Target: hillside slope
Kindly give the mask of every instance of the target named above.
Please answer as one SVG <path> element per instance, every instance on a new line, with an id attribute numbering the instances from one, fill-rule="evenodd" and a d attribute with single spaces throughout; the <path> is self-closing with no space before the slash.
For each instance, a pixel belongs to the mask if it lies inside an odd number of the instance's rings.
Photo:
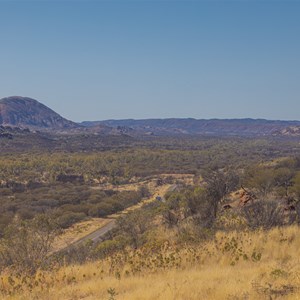
<path id="1" fill-rule="evenodd" d="M 11 300 L 36 299 L 45 300 L 51 299 L 56 300 L 82 299 L 91 300 L 105 299 L 126 300 L 184 300 L 188 299 L 193 300 L 203 299 L 212 300 L 237 299 L 299 299 L 300 295 L 299 261 L 298 256 L 300 243 L 299 226 L 292 226 L 285 228 L 275 228 L 269 231 L 245 232 L 219 232 L 215 239 L 201 245 L 182 245 L 178 247 L 169 242 L 165 242 L 159 250 L 154 251 L 146 248 L 134 251 L 127 251 L 113 255 L 105 259 L 79 265 L 73 265 L 48 272 L 40 272 L 31 277 L 20 277 L 3 274 L 0 284 L 0 299 Z M 164 237 L 156 234 L 157 239 Z M 170 232 L 165 232 L 165 236 L 169 236 Z"/>
<path id="2" fill-rule="evenodd" d="M 79 125 L 60 116 L 60 115 L 41 103 L 36 100 L 30 98 L 24 97 L 15 96 L 4 98 L 0 100 L 0 125 L 18 127 L 24 128 L 45 129 L 68 129 L 80 127 Z"/>

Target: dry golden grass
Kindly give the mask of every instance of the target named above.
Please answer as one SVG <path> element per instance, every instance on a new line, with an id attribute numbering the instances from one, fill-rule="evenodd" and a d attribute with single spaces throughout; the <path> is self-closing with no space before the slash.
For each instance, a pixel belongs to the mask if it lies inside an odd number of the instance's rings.
<path id="1" fill-rule="evenodd" d="M 147 185 L 149 188 L 155 186 L 151 183 L 154 183 L 156 179 L 154 177 L 153 179 L 145 180 L 142 181 L 137 179 L 136 181 L 124 184 L 116 185 L 110 184 L 108 183 L 96 186 L 91 187 L 91 189 L 98 190 L 106 190 L 125 191 L 137 191 L 139 187 Z"/>
<path id="2" fill-rule="evenodd" d="M 135 252 L 120 253 L 104 260 L 86 264 L 81 266 L 68 266 L 50 273 L 44 272 L 38 273 L 34 279 L 27 280 L 2 274 L 0 285 L 0 298 L 4 300 L 37 299 L 43 300 L 110 299 L 134 300 L 203 299 L 300 299 L 300 260 L 299 256 L 300 242 L 300 227 L 292 226 L 282 229 L 274 229 L 268 232 L 233 232 L 229 233 L 219 232 L 214 239 L 204 244 L 195 246 L 187 245 L 178 246 L 174 243 L 164 241 L 166 236 L 176 234 L 162 231 L 156 233 L 157 239 L 155 243 Z"/>

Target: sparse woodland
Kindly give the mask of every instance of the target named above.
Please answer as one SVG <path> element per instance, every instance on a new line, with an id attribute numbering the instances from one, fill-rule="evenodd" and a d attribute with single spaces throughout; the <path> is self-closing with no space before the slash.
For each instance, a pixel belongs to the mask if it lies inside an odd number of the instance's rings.
<path id="1" fill-rule="evenodd" d="M 298 299 L 300 291 L 298 251 L 300 244 L 300 148 L 297 140 L 193 138 L 181 140 L 156 138 L 151 140 L 136 140 L 126 146 L 121 142 L 112 150 L 67 151 L 63 149 L 46 152 L 26 151 L 22 154 L 5 152 L 0 154 L 0 262 L 1 272 L 0 291 L 1 299 L 219 299 Z M 89 241 L 66 251 L 54 252 L 52 248 L 55 238 L 74 224 L 93 218 L 103 218 L 137 204 L 153 196 L 147 185 L 142 184 L 134 190 L 117 189 L 129 184 L 151 180 L 155 179 L 157 185 L 172 184 L 175 188 L 159 199 L 148 203 L 117 218 L 116 227 L 107 234 L 102 242 L 96 243 Z M 172 174 L 193 174 L 193 182 L 178 181 Z M 161 174 L 171 174 L 167 179 L 161 179 Z"/>

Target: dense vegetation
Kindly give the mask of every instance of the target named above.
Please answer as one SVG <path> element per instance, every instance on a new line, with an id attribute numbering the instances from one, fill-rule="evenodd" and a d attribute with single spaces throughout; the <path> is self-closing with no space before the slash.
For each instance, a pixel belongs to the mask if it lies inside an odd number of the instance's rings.
<path id="1" fill-rule="evenodd" d="M 225 169 L 214 171 L 203 172 L 203 176 L 200 182 L 192 186 L 183 186 L 177 185 L 177 190 L 167 193 L 164 200 L 145 205 L 140 210 L 134 211 L 122 217 L 117 220 L 118 225 L 114 232 L 109 234 L 106 241 L 95 247 L 86 248 L 85 257 L 81 257 L 78 261 L 78 256 L 74 256 L 74 262 L 81 262 L 86 260 L 105 257 L 121 250 L 125 252 L 127 248 L 136 249 L 143 247 L 153 247 L 160 235 L 155 233 L 163 228 L 177 233 L 173 237 L 178 245 L 188 243 L 194 245 L 213 238 L 218 231 L 227 232 L 234 230 L 240 231 L 257 230 L 268 230 L 274 227 L 283 227 L 300 224 L 300 158 L 292 159 L 284 159 L 272 164 L 265 164 L 253 165 L 246 170 Z M 72 262 L 72 256 L 67 258 Z"/>
<path id="2" fill-rule="evenodd" d="M 206 171 L 231 166 L 235 169 L 240 169 L 256 162 L 271 160 L 283 156 L 290 155 L 297 150 L 298 144 L 291 142 L 291 147 L 286 147 L 282 144 L 267 140 L 221 139 L 197 139 L 193 138 L 175 140 L 171 139 L 157 139 L 150 141 L 139 141 L 140 148 L 128 148 L 121 151 L 117 149 L 109 151 L 81 153 L 51 152 L 53 153 L 29 152 L 21 154 L 1 154 L 0 159 L 0 183 L 1 209 L 0 230 L 2 230 L 17 213 L 21 219 L 31 219 L 35 214 L 45 212 L 49 210 L 55 211 L 63 228 L 88 216 L 104 216 L 122 209 L 140 200 L 142 196 L 132 193 L 121 193 L 117 195 L 110 191 L 102 191 L 92 190 L 91 187 L 104 183 L 121 184 L 126 183 L 134 178 L 138 179 L 163 173 L 189 173 L 201 175 Z"/>
<path id="3" fill-rule="evenodd" d="M 65 184 L 50 184 L 40 187 L 32 189 L 25 189 L 24 191 L 14 192 L 10 188 L 0 189 L 1 196 L 0 219 L 0 233 L 3 234 L 4 228 L 12 221 L 15 215 L 22 220 L 33 219 L 36 215 L 46 213 L 51 214 L 54 220 L 60 228 L 66 228 L 75 223 L 83 220 L 89 217 L 103 217 L 125 209 L 127 207 L 138 203 L 145 195 L 143 191 L 130 191 L 116 192 L 112 190 L 98 190 L 92 189 L 87 186 L 78 184 L 67 183 Z"/>

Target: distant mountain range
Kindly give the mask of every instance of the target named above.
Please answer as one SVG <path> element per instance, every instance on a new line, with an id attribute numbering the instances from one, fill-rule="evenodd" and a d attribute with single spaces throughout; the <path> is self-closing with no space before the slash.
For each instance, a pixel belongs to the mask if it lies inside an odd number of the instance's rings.
<path id="1" fill-rule="evenodd" d="M 182 119 L 178 118 L 137 120 L 131 119 L 124 120 L 88 121 L 79 124 L 66 119 L 38 101 L 30 98 L 24 97 L 15 96 L 0 99 L 0 125 L 2 125 L 0 133 L 9 138 L 11 133 L 7 132 L 3 129 L 8 126 L 14 128 L 28 129 L 36 131 L 43 131 L 57 133 L 115 135 L 142 136 L 245 136 L 288 136 L 295 137 L 300 136 L 300 121 L 282 121 L 258 119 L 196 119 L 188 118 Z"/>
<path id="2" fill-rule="evenodd" d="M 300 121 L 287 121 L 256 119 L 211 119 L 207 120 L 203 119 L 195 119 L 187 118 L 183 119 L 177 118 L 172 118 L 168 119 L 157 119 L 135 120 L 131 119 L 123 120 L 112 120 L 89 122 L 82 122 L 81 125 L 89 127 L 92 127 L 96 125 L 103 125 L 119 129 L 126 128 L 140 134 L 148 135 L 163 136 L 194 135 L 217 136 L 282 136 L 300 136 Z"/>

